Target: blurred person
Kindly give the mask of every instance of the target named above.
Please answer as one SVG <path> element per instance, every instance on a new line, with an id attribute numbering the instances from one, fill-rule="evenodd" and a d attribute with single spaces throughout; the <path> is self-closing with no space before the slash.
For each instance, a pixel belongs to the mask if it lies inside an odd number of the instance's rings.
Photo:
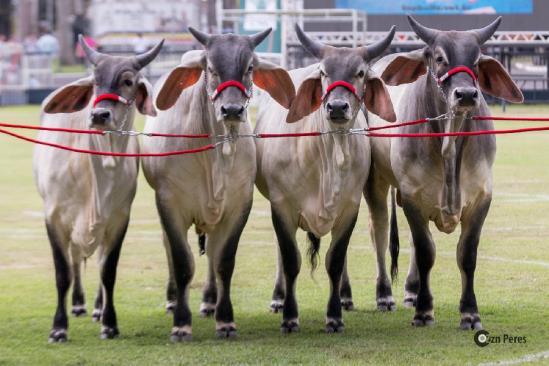
<path id="1" fill-rule="evenodd" d="M 49 54 L 53 56 L 59 56 L 60 47 L 59 42 L 56 37 L 52 33 L 51 28 L 48 22 L 41 22 L 39 28 L 41 35 L 38 39 L 36 45 L 39 51 Z"/>
<path id="2" fill-rule="evenodd" d="M 148 40 L 144 38 L 142 33 L 137 33 L 137 37 L 133 41 L 133 49 L 134 53 L 139 54 L 141 54 L 145 52 L 149 49 L 149 42 Z"/>

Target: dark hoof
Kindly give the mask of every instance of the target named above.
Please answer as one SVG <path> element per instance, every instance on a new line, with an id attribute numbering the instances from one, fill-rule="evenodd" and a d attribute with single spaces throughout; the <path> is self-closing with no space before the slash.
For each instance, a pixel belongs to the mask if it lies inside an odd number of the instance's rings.
<path id="1" fill-rule="evenodd" d="M 418 327 L 430 326 L 434 325 L 434 318 L 432 315 L 424 313 L 416 313 L 416 314 L 413 319 L 412 324 L 413 326 Z"/>
<path id="2" fill-rule="evenodd" d="M 73 306 L 71 313 L 76 317 L 80 317 L 85 316 L 87 315 L 87 311 L 85 307 L 85 305 L 76 305 L 78 306 Z"/>
<path id="3" fill-rule="evenodd" d="M 328 321 L 327 319 L 325 331 L 329 334 L 334 333 L 343 333 L 344 329 L 344 324 L 342 320 L 340 319 L 329 319 Z"/>
<path id="4" fill-rule="evenodd" d="M 462 315 L 460 323 L 460 329 L 465 330 L 482 330 L 483 328 L 480 318 L 478 314 L 462 314 Z"/>
<path id="5" fill-rule="evenodd" d="M 100 339 L 113 339 L 117 337 L 118 337 L 119 333 L 117 327 L 111 327 L 103 326 L 100 335 Z"/>
<path id="6" fill-rule="evenodd" d="M 216 329 L 216 337 L 222 339 L 229 339 L 236 338 L 237 336 L 237 332 L 236 328 L 234 324 L 227 324 L 222 326 L 221 326 Z"/>
<path id="7" fill-rule="evenodd" d="M 67 330 L 65 329 L 52 329 L 49 335 L 48 342 L 51 343 L 62 343 L 67 342 Z"/>
<path id="8" fill-rule="evenodd" d="M 191 326 L 185 326 L 183 327 L 174 327 L 171 334 L 170 338 L 171 342 L 176 343 L 190 341 L 192 340 Z"/>
<path id="9" fill-rule="evenodd" d="M 205 317 L 204 318 L 213 316 L 215 312 L 215 304 L 203 303 L 202 303 L 200 307 L 199 314 L 201 317 Z"/>
<path id="10" fill-rule="evenodd" d="M 391 312 L 396 311 L 396 305 L 394 299 L 391 297 L 387 297 L 385 298 L 381 298 L 377 300 L 377 309 L 382 312 Z"/>
<path id="11" fill-rule="evenodd" d="M 352 299 L 343 299 L 342 297 L 341 302 L 341 307 L 346 311 L 353 311 L 354 309 L 354 304 Z"/>
<path id="12" fill-rule="evenodd" d="M 101 319 L 102 311 L 99 309 L 94 309 L 92 313 L 92 318 L 91 318 L 93 322 L 99 322 Z"/>
<path id="13" fill-rule="evenodd" d="M 275 314 L 281 312 L 283 309 L 283 300 L 272 300 L 270 306 L 270 311 Z"/>
<path id="14" fill-rule="evenodd" d="M 167 302 L 165 307 L 166 313 L 167 314 L 173 314 L 174 310 L 175 310 L 176 304 L 175 302 L 169 301 L 171 302 Z"/>
<path id="15" fill-rule="evenodd" d="M 284 320 L 281 324 L 281 333 L 286 334 L 299 332 L 299 323 L 298 319 L 294 319 L 290 320 Z"/>

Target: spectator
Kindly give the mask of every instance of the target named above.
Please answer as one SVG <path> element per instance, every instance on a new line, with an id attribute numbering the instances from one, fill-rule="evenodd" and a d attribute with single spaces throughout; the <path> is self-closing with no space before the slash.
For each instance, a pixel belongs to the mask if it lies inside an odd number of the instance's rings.
<path id="1" fill-rule="evenodd" d="M 149 48 L 150 46 L 148 41 L 144 38 L 142 33 L 137 33 L 137 38 L 133 40 L 133 49 L 136 54 L 140 54 L 146 52 Z"/>
<path id="2" fill-rule="evenodd" d="M 75 55 L 80 64 L 85 64 L 87 59 L 83 49 L 80 44 L 81 43 L 77 43 L 76 46 L 75 51 Z M 85 42 L 93 49 L 97 49 L 98 45 L 94 38 L 88 35 L 84 35 L 83 37 Z"/>
<path id="3" fill-rule="evenodd" d="M 36 45 L 39 51 L 49 54 L 53 56 L 59 56 L 60 47 L 59 43 L 56 37 L 52 33 L 49 23 L 45 22 L 41 22 L 40 27 L 39 27 L 41 35 L 37 41 Z"/>

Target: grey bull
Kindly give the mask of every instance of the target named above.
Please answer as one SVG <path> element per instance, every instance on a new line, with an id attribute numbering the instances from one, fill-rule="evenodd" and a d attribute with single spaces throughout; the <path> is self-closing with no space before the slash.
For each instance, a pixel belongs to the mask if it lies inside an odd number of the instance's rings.
<path id="1" fill-rule="evenodd" d="M 216 334 L 220 337 L 232 337 L 237 335 L 230 295 L 230 286 L 239 239 L 251 209 L 256 169 L 255 142 L 250 138 L 238 138 L 237 134 L 251 134 L 251 127 L 247 118 L 247 106 L 251 93 L 252 83 L 265 90 L 284 108 L 288 108 L 295 95 L 295 89 L 286 71 L 279 67 L 261 59 L 253 51 L 268 35 L 270 29 L 252 36 L 224 35 L 209 35 L 190 28 L 191 33 L 206 49 L 184 53 L 180 64 L 156 84 L 156 106 L 160 111 L 157 118 L 147 118 L 145 131 L 169 133 L 204 133 L 212 136 L 212 140 L 144 138 L 143 151 L 164 151 L 168 149 L 189 149 L 218 141 L 216 137 L 229 140 L 215 150 L 198 154 L 160 159 L 143 159 L 143 167 L 146 178 L 156 194 L 156 202 L 162 225 L 170 273 L 168 288 L 168 299 L 173 305 L 173 324 L 171 339 L 175 342 L 191 339 L 191 310 L 188 305 L 188 292 L 194 272 L 194 259 L 188 243 L 187 232 L 193 223 L 200 236 L 206 240 L 205 247 L 209 267 L 200 311 L 201 315 L 211 315 L 215 310 Z"/>
<path id="2" fill-rule="evenodd" d="M 86 314 L 84 294 L 81 282 L 81 262 L 99 248 L 100 286 L 93 315 L 94 320 L 102 320 L 101 338 L 113 338 L 119 334 L 113 300 L 113 294 L 118 258 L 129 220 L 131 206 L 136 190 L 139 159 L 118 157 L 84 155 L 37 145 L 34 152 L 33 167 L 37 188 L 44 201 L 46 227 L 51 246 L 55 266 L 58 303 L 49 340 L 53 342 L 63 342 L 67 340 L 68 321 L 66 311 L 66 294 L 73 281 L 72 311 L 75 316 Z M 47 97 L 42 106 L 41 125 L 47 127 L 56 127 L 85 129 L 89 127 L 101 130 L 132 130 L 136 107 L 142 114 L 155 115 L 152 98 L 152 88 L 148 81 L 141 75 L 140 70 L 152 61 L 160 51 L 163 42 L 144 54 L 133 57 L 116 57 L 102 54 L 90 48 L 80 37 L 80 41 L 89 61 L 94 65 L 93 75 L 60 88 Z M 137 140 L 133 137 L 113 135 L 81 135 L 41 131 L 38 138 L 48 142 L 81 148 L 117 152 L 138 152 Z"/>
<path id="3" fill-rule="evenodd" d="M 273 225 L 277 236 L 279 251 L 278 273 L 271 307 L 276 311 L 283 307 L 282 333 L 294 332 L 299 329 L 297 302 L 295 292 L 295 282 L 301 266 L 301 257 L 297 246 L 296 233 L 298 227 L 306 231 L 311 242 L 310 259 L 314 268 L 321 237 L 331 232 L 332 239 L 326 258 L 326 268 L 329 275 L 331 288 L 326 317 L 326 332 L 340 332 L 344 328 L 341 311 L 340 288 L 343 266 L 350 237 L 356 222 L 363 188 L 367 178 L 370 165 L 370 148 L 368 138 L 360 135 L 350 135 L 345 132 L 352 128 L 366 128 L 365 115 L 359 111 L 364 107 L 388 120 L 395 120 L 393 108 L 383 81 L 370 70 L 369 62 L 384 52 L 394 37 L 394 27 L 383 40 L 370 46 L 353 49 L 327 46 L 310 39 L 296 26 L 297 34 L 303 46 L 314 56 L 320 60 L 317 64 L 290 72 L 293 81 L 299 88 L 289 112 L 272 100 L 264 100 L 260 105 L 255 132 L 294 133 L 308 131 L 340 131 L 316 137 L 288 138 L 258 140 L 257 145 L 258 176 L 256 184 L 262 194 L 270 201 Z"/>
<path id="4" fill-rule="evenodd" d="M 435 246 L 429 228 L 429 221 L 433 221 L 438 229 L 445 233 L 452 233 L 460 223 L 461 231 L 457 248 L 457 260 L 462 280 L 462 292 L 460 304 L 461 329 L 478 329 L 482 327 L 473 285 L 477 253 L 482 227 L 490 206 L 492 195 L 492 170 L 496 149 L 496 141 L 493 135 L 471 137 L 413 138 L 372 139 L 372 167 L 364 193 L 371 213 L 371 236 L 377 251 L 378 263 L 378 296 L 391 296 L 391 287 L 385 267 L 388 225 L 387 195 L 390 185 L 398 190 L 397 200 L 402 206 L 412 233 L 412 259 L 405 286 L 405 305 L 417 307 L 412 325 L 422 326 L 434 323 L 433 300 L 429 284 L 429 275 L 435 259 Z M 481 46 L 493 35 L 500 23 L 500 18 L 483 29 L 467 31 L 442 31 L 426 28 L 409 16 L 411 27 L 426 44 L 424 48 L 416 51 L 387 56 L 375 64 L 374 68 L 388 85 L 399 122 L 443 116 L 426 124 L 402 127 L 388 132 L 418 133 L 493 130 L 493 121 L 472 121 L 472 115 L 491 115 L 482 92 L 513 102 L 522 102 L 523 96 L 502 65 L 496 60 L 481 53 Z M 368 114 L 370 126 L 382 126 L 388 123 L 374 115 Z M 396 256 L 399 248 L 392 248 L 391 253 Z"/>

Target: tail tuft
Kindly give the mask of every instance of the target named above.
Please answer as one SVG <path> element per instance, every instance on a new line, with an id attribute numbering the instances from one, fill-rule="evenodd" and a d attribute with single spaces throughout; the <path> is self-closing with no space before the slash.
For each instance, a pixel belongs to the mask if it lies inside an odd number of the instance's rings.
<path id="1" fill-rule="evenodd" d="M 317 237 L 312 233 L 311 232 L 307 232 L 307 237 L 309 244 L 309 246 L 307 252 L 311 266 L 311 275 L 317 267 L 318 266 L 319 252 L 320 247 L 321 239 Z"/>
<path id="2" fill-rule="evenodd" d="M 393 283 L 397 280 L 398 276 L 398 262 L 399 250 L 400 246 L 399 241 L 398 227 L 396 211 L 396 189 L 391 187 L 391 207 L 390 230 L 390 241 L 389 246 L 391 258 L 391 279 Z"/>
<path id="3" fill-rule="evenodd" d="M 198 236 L 199 253 L 200 255 L 204 255 L 206 250 L 206 234 L 202 233 L 199 233 Z"/>

